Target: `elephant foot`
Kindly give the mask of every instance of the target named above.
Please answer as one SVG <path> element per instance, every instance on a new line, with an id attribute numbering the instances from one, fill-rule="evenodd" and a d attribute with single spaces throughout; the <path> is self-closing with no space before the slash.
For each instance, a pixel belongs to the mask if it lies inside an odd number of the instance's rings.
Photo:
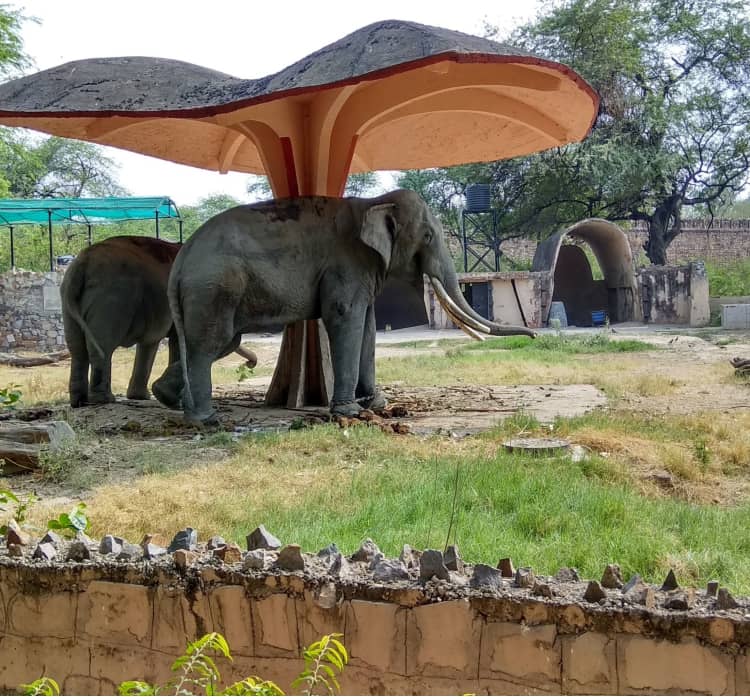
<path id="1" fill-rule="evenodd" d="M 166 407 L 173 410 L 180 410 L 182 406 L 181 398 L 177 395 L 163 383 L 158 380 L 152 384 L 152 391 L 157 400 Z"/>
<path id="2" fill-rule="evenodd" d="M 150 394 L 148 390 L 135 389 L 133 390 L 127 390 L 126 395 L 127 399 L 134 400 L 150 400 Z"/>
<path id="3" fill-rule="evenodd" d="M 88 396 L 88 400 L 87 403 L 93 405 L 99 405 L 104 404 L 115 403 L 116 399 L 114 395 L 110 392 L 98 392 L 94 393 L 90 393 Z"/>
<path id="4" fill-rule="evenodd" d="M 357 402 L 361 405 L 361 408 L 376 411 L 383 410 L 387 405 L 387 400 L 381 391 L 375 390 L 373 394 L 368 396 L 357 398 Z"/>
<path id="5" fill-rule="evenodd" d="M 186 424 L 203 427 L 212 427 L 220 425 L 217 410 L 212 409 L 206 413 L 192 413 L 184 412 L 183 419 Z"/>
<path id="6" fill-rule="evenodd" d="M 349 402 L 331 402 L 330 413 L 335 416 L 353 417 L 357 417 L 364 408 L 359 402 L 355 401 Z"/>

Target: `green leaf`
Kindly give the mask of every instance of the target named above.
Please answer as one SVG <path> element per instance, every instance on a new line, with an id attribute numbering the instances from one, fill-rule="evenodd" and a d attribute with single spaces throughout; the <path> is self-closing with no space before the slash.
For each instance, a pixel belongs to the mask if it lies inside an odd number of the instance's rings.
<path id="1" fill-rule="evenodd" d="M 156 695 L 157 691 L 155 687 L 146 682 L 140 681 L 123 681 L 118 687 L 118 695 L 124 696 L 147 695 Z"/>

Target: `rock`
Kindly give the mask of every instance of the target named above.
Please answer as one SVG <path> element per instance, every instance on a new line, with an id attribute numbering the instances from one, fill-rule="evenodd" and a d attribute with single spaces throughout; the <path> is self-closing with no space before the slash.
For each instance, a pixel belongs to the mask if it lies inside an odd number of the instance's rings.
<path id="1" fill-rule="evenodd" d="M 600 583 L 603 588 L 612 589 L 619 589 L 623 587 L 623 583 L 620 568 L 618 564 L 607 564 L 603 573 Z"/>
<path id="2" fill-rule="evenodd" d="M 657 470 L 651 473 L 650 478 L 659 486 L 666 489 L 672 489 L 675 485 L 673 475 L 665 470 Z"/>
<path id="3" fill-rule="evenodd" d="M 228 564 L 236 563 L 242 561 L 242 551 L 239 546 L 233 543 L 229 543 L 223 546 L 215 548 L 212 552 L 214 558 L 220 559 L 223 563 Z"/>
<path id="4" fill-rule="evenodd" d="M 418 569 L 420 564 L 420 560 L 422 553 L 421 551 L 414 548 L 407 544 L 404 544 L 399 559 L 408 568 Z"/>
<path id="5" fill-rule="evenodd" d="M 371 562 L 375 555 L 381 553 L 381 552 L 377 545 L 368 537 L 361 545 L 359 549 L 350 557 L 350 561 L 355 562 Z"/>
<path id="6" fill-rule="evenodd" d="M 513 578 L 515 575 L 515 570 L 512 561 L 510 557 L 506 558 L 503 558 L 499 560 L 497 567 L 501 572 L 502 576 L 505 578 Z"/>
<path id="7" fill-rule="evenodd" d="M 713 580 L 707 582 L 706 595 L 710 597 L 716 597 L 719 587 L 719 581 Z"/>
<path id="8" fill-rule="evenodd" d="M 265 568 L 266 558 L 265 550 L 261 549 L 257 549 L 246 552 L 243 562 L 243 568 L 247 570 L 262 570 Z"/>
<path id="9" fill-rule="evenodd" d="M 327 610 L 331 609 L 337 605 L 337 591 L 335 583 L 328 582 L 321 585 L 319 589 L 314 595 L 314 602 L 321 608 Z"/>
<path id="10" fill-rule="evenodd" d="M 66 557 L 66 561 L 83 562 L 91 559 L 90 547 L 80 540 L 75 540 L 69 545 Z"/>
<path id="11" fill-rule="evenodd" d="M 642 583 L 642 580 L 639 574 L 634 574 L 622 588 L 623 594 L 627 594 L 631 590 L 637 586 L 637 585 Z"/>
<path id="12" fill-rule="evenodd" d="M 10 543 L 7 548 L 8 550 L 8 556 L 13 557 L 23 557 L 23 546 L 18 544 Z"/>
<path id="13" fill-rule="evenodd" d="M 98 548 L 98 543 L 86 534 L 85 532 L 78 530 L 75 536 L 75 540 L 81 542 L 87 546 L 91 552 Z"/>
<path id="14" fill-rule="evenodd" d="M 377 565 L 381 561 L 385 559 L 385 555 L 381 552 L 377 552 L 371 559 L 368 566 L 369 570 L 372 571 Z"/>
<path id="15" fill-rule="evenodd" d="M 222 536 L 217 535 L 210 537 L 206 544 L 206 550 L 212 550 L 226 546 L 226 541 Z"/>
<path id="16" fill-rule="evenodd" d="M 455 545 L 449 545 L 444 555 L 444 562 L 446 567 L 450 570 L 460 573 L 464 573 L 464 565 L 459 553 L 458 547 Z"/>
<path id="17" fill-rule="evenodd" d="M 143 557 L 146 559 L 153 559 L 157 557 L 165 555 L 168 552 L 165 548 L 151 542 L 148 542 L 142 545 L 143 553 Z"/>
<path id="18" fill-rule="evenodd" d="M 29 535 L 21 530 L 20 526 L 15 519 L 10 519 L 7 525 L 6 542 L 8 545 L 12 544 L 20 546 L 24 546 L 30 544 L 31 539 Z"/>
<path id="19" fill-rule="evenodd" d="M 381 558 L 374 567 L 373 572 L 373 580 L 377 583 L 405 580 L 409 580 L 410 578 L 407 568 L 400 560 L 392 560 Z"/>
<path id="20" fill-rule="evenodd" d="M 654 608 L 656 604 L 656 600 L 654 591 L 651 587 L 639 580 L 639 581 L 623 593 L 623 600 L 625 603 L 641 605 L 647 608 Z M 629 581 L 623 589 L 627 588 L 630 583 Z"/>
<path id="21" fill-rule="evenodd" d="M 572 582 L 576 582 L 580 581 L 580 577 L 576 569 L 571 567 L 561 567 L 555 575 L 555 579 L 559 582 L 565 583 Z"/>
<path id="22" fill-rule="evenodd" d="M 346 557 L 341 554 L 332 556 L 331 562 L 328 573 L 335 576 L 337 576 L 342 579 L 352 576 L 352 571 L 349 562 Z"/>
<path id="23" fill-rule="evenodd" d="M 428 549 L 422 553 L 420 560 L 420 580 L 424 582 L 428 581 L 434 576 L 441 580 L 449 580 L 450 576 L 449 571 L 444 564 L 443 555 L 440 551 Z"/>
<path id="24" fill-rule="evenodd" d="M 57 556 L 57 550 L 52 543 L 40 543 L 36 547 L 31 558 L 49 561 L 53 559 Z"/>
<path id="25" fill-rule="evenodd" d="M 716 608 L 723 610 L 728 610 L 738 608 L 739 604 L 733 597 L 727 588 L 721 587 L 717 591 Z"/>
<path id="26" fill-rule="evenodd" d="M 63 538 L 57 533 L 51 530 L 48 530 L 45 535 L 41 538 L 40 542 L 52 544 L 55 548 L 59 550 L 63 544 Z"/>
<path id="27" fill-rule="evenodd" d="M 536 596 L 540 596 L 548 598 L 552 598 L 554 594 L 549 584 L 537 581 L 532 588 L 532 594 Z"/>
<path id="28" fill-rule="evenodd" d="M 121 548 L 116 557 L 117 561 L 132 561 L 138 559 L 143 558 L 145 550 L 140 546 L 127 542 L 123 541 Z"/>
<path id="29" fill-rule="evenodd" d="M 302 556 L 300 546 L 296 544 L 289 544 L 282 548 L 279 554 L 276 562 L 276 566 L 281 569 L 289 571 L 300 571 L 304 570 L 304 560 Z"/>
<path id="30" fill-rule="evenodd" d="M 668 596 L 663 605 L 664 608 L 675 610 L 688 610 L 693 607 L 695 600 L 695 591 L 691 588 L 686 589 L 676 589 L 668 592 Z"/>
<path id="31" fill-rule="evenodd" d="M 183 570 L 192 565 L 200 556 L 198 552 L 194 550 L 178 549 L 173 552 L 173 558 L 176 568 Z"/>
<path id="32" fill-rule="evenodd" d="M 168 553 L 173 553 L 178 550 L 184 550 L 191 551 L 197 549 L 197 543 L 198 531 L 190 527 L 184 529 L 177 532 L 173 538 L 167 549 Z"/>
<path id="33" fill-rule="evenodd" d="M 662 585 L 660 590 L 665 591 L 672 591 L 678 589 L 679 587 L 674 571 L 670 569 Z"/>
<path id="34" fill-rule="evenodd" d="M 261 525 L 252 532 L 246 537 L 248 550 L 261 549 L 266 549 L 273 550 L 280 549 L 282 545 L 281 541 L 265 529 L 264 525 Z"/>
<path id="35" fill-rule="evenodd" d="M 515 584 L 521 588 L 532 588 L 536 580 L 533 570 L 529 567 L 521 567 L 516 571 L 515 578 Z"/>
<path id="36" fill-rule="evenodd" d="M 320 550 L 317 554 L 318 557 L 326 557 L 341 553 L 335 543 L 331 543 L 324 548 Z"/>
<path id="37" fill-rule="evenodd" d="M 102 554 L 120 554 L 123 549 L 124 540 L 122 538 L 110 535 L 106 535 L 100 540 L 99 551 Z"/>
<path id="38" fill-rule="evenodd" d="M 597 603 L 607 597 L 606 591 L 603 589 L 601 584 L 594 580 L 590 580 L 583 597 L 588 602 L 593 603 Z"/>
<path id="39" fill-rule="evenodd" d="M 489 588 L 498 590 L 503 588 L 505 585 L 502 572 L 503 571 L 481 563 L 474 566 L 472 575 L 469 584 L 472 588 Z"/>

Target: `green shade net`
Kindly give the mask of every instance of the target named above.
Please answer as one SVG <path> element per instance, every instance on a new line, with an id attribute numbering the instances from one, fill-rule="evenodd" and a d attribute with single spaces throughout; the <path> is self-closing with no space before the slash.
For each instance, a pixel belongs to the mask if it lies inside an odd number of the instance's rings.
<path id="1" fill-rule="evenodd" d="M 144 219 L 165 218 L 181 218 L 176 205 L 169 197 L 113 197 L 111 198 L 76 198 L 22 199 L 0 199 L 0 225 L 42 224 L 53 223 L 74 223 L 91 224 L 99 222 Z"/>

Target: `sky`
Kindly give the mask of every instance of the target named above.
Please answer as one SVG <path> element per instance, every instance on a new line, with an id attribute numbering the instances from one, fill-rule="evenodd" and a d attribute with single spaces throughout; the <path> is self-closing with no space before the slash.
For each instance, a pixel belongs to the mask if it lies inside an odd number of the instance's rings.
<path id="1" fill-rule="evenodd" d="M 117 4 L 99 0 L 10 0 L 7 4 L 40 22 L 25 21 L 22 31 L 24 49 L 35 61 L 33 72 L 78 59 L 135 55 L 171 58 L 189 62 L 244 78 L 259 78 L 275 72 L 359 28 L 383 19 L 401 19 L 475 34 L 482 34 L 485 21 L 505 31 L 534 17 L 540 0 L 416 0 L 376 0 L 369 2 L 322 0 L 302 2 L 295 0 L 181 0 L 129 0 Z M 195 205 L 201 198 L 218 193 L 230 195 L 241 201 L 249 200 L 246 190 L 249 175 L 238 173 L 220 174 L 106 147 L 105 153 L 119 164 L 119 182 L 135 196 L 171 196 L 178 205 Z M 387 189 L 393 179 L 383 174 L 380 181 Z"/>

